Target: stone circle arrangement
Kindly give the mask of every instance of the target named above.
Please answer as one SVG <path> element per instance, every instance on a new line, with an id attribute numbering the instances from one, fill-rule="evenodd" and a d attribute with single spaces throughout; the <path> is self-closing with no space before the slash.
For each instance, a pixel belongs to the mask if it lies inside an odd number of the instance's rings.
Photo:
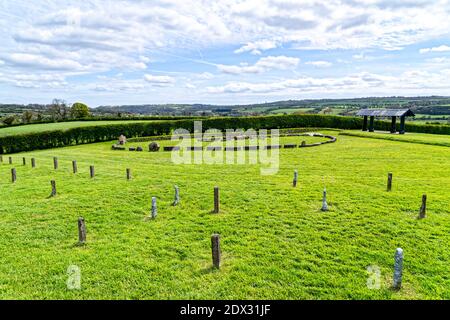
<path id="1" fill-rule="evenodd" d="M 322 145 L 336 142 L 337 138 L 334 136 L 311 132 L 313 133 L 289 133 L 280 135 L 280 137 L 305 136 L 326 138 L 328 140 L 307 144 L 304 140 L 299 144 L 292 144 L 292 143 L 281 145 L 282 144 L 272 145 L 266 145 L 263 149 L 289 149 L 321 146 Z M 259 150 L 259 145 L 250 146 L 239 147 L 241 146 L 233 147 L 224 147 L 225 151 L 254 150 Z M 122 134 L 119 139 L 119 142 L 112 145 L 112 150 L 126 150 L 125 143 L 126 139 Z M 149 152 L 156 152 L 161 151 L 160 145 L 157 142 L 153 141 L 148 145 Z M 165 151 L 175 151 L 179 150 L 179 146 L 165 146 L 162 150 Z M 218 146 L 207 146 L 205 150 L 214 151 L 218 151 L 222 150 L 222 147 Z M 187 151 L 199 151 L 204 150 L 204 147 L 197 146 L 193 147 L 187 147 Z M 236 140 L 243 140 L 250 139 L 251 137 L 244 135 L 238 135 L 233 138 Z M 129 151 L 143 151 L 143 147 L 133 147 L 128 148 Z M 205 142 L 211 142 L 211 137 L 206 136 L 198 141 Z M 159 140 L 171 140 L 167 137 L 159 137 Z"/>

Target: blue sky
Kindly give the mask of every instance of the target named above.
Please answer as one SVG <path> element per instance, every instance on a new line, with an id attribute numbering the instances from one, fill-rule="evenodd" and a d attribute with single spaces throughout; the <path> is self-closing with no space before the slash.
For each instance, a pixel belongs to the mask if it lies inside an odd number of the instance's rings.
<path id="1" fill-rule="evenodd" d="M 69 102 L 82 101 L 91 106 L 152 103 L 193 103 L 238 104 L 292 99 L 407 95 L 450 95 L 450 0 L 413 0 L 313 1 L 291 0 L 248 0 L 195 1 L 191 0 L 115 1 L 97 0 L 75 1 L 20 1 L 0 0 L 0 103 L 48 103 L 54 98 L 62 98 Z"/>

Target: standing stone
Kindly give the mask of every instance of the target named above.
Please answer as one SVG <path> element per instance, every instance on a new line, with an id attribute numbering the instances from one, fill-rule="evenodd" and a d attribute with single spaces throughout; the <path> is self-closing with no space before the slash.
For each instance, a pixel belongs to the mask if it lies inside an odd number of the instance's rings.
<path id="1" fill-rule="evenodd" d="M 392 173 L 388 173 L 387 187 L 387 191 L 391 191 L 392 187 L 392 180 L 393 176 Z"/>
<path id="2" fill-rule="evenodd" d="M 27 158 L 23 157 L 23 164 L 25 167 L 26 163 L 26 159 Z"/>
<path id="3" fill-rule="evenodd" d="M 84 244 L 86 241 L 86 228 L 85 221 L 83 217 L 79 217 L 78 222 L 78 226 L 79 240 L 79 244 Z"/>
<path id="4" fill-rule="evenodd" d="M 220 200 L 219 191 L 219 187 L 215 186 L 217 187 L 214 187 L 214 213 L 219 213 L 220 207 Z"/>
<path id="5" fill-rule="evenodd" d="M 426 214 L 426 208 L 427 196 L 428 195 L 424 194 L 422 196 L 422 204 L 420 209 L 419 216 L 420 219 L 425 218 Z"/>
<path id="6" fill-rule="evenodd" d="M 58 158 L 56 157 L 53 158 L 54 168 L 55 170 L 58 169 Z"/>
<path id="7" fill-rule="evenodd" d="M 328 211 L 328 207 L 327 200 L 326 198 L 327 194 L 326 188 L 324 188 L 323 195 L 322 206 L 321 211 Z"/>
<path id="8" fill-rule="evenodd" d="M 179 187 L 175 185 L 174 188 L 175 192 L 175 196 L 174 201 L 172 205 L 174 206 L 178 205 L 180 200 L 179 193 Z"/>
<path id="9" fill-rule="evenodd" d="M 151 215 L 152 219 L 155 219 L 157 215 L 157 202 L 156 197 L 152 197 Z"/>
<path id="10" fill-rule="evenodd" d="M 16 170 L 17 169 L 13 168 L 12 167 L 11 172 L 12 183 L 15 183 L 17 179 Z"/>
<path id="11" fill-rule="evenodd" d="M 77 162 L 78 161 L 74 160 L 72 161 L 73 171 L 74 174 L 77 173 Z"/>
<path id="12" fill-rule="evenodd" d="M 306 145 L 306 141 L 302 141 L 301 143 L 301 147 L 305 147 Z"/>
<path id="13" fill-rule="evenodd" d="M 126 174 L 127 180 L 131 180 L 131 169 L 129 168 L 126 169 Z"/>
<path id="14" fill-rule="evenodd" d="M 402 279 L 403 259 L 403 252 L 402 248 L 398 248 L 396 249 L 395 258 L 394 271 L 393 284 L 393 288 L 397 290 L 401 288 L 402 283 Z"/>
<path id="15" fill-rule="evenodd" d="M 35 158 L 32 158 L 31 161 L 32 168 L 35 168 L 36 167 L 36 163 Z"/>
<path id="16" fill-rule="evenodd" d="M 160 146 L 159 144 L 155 142 L 151 142 L 149 145 L 149 151 L 152 152 L 156 152 L 160 150 Z"/>
<path id="17" fill-rule="evenodd" d="M 297 185 L 298 179 L 298 171 L 296 170 L 294 170 L 293 186 L 294 187 L 298 186 Z"/>
<path id="18" fill-rule="evenodd" d="M 12 158 L 13 157 L 9 157 L 9 164 L 12 164 L 13 163 Z"/>
<path id="19" fill-rule="evenodd" d="M 220 268 L 220 261 L 221 257 L 220 246 L 220 235 L 218 234 L 213 234 L 211 237 L 212 258 L 213 266 L 216 268 Z"/>
<path id="20" fill-rule="evenodd" d="M 55 180 L 51 180 L 51 186 L 52 190 L 51 193 L 51 197 L 56 196 L 57 193 L 56 188 L 56 184 Z"/>
<path id="21" fill-rule="evenodd" d="M 90 168 L 90 177 L 93 178 L 94 178 L 95 174 L 95 171 L 94 166 L 91 165 Z"/>

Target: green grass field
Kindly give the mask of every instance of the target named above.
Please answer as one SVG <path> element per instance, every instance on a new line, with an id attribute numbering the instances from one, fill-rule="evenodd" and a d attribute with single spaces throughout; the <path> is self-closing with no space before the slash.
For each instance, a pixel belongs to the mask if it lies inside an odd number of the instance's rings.
<path id="1" fill-rule="evenodd" d="M 310 148 L 284 149 L 280 151 L 280 169 L 277 175 L 261 176 L 259 165 L 174 165 L 169 152 L 135 152 L 111 150 L 111 143 L 85 145 L 13 155 L 13 166 L 7 164 L 7 155 L 0 167 L 0 257 L 0 299 L 412 299 L 427 298 L 450 299 L 450 279 L 448 275 L 450 260 L 450 147 L 438 146 L 340 135 L 336 143 Z M 392 291 L 393 256 L 397 246 L 404 249 L 403 289 Z M 216 232 L 221 234 L 222 266 L 219 271 L 211 267 L 210 236 Z M 81 268 L 81 290 L 68 290 L 66 284 L 70 264 Z M 381 287 L 377 290 L 367 288 L 368 266 L 377 266 L 381 272 Z M 78 247 L 77 218 L 85 217 L 87 228 L 87 245 Z M 216 184 L 221 189 L 221 212 L 213 215 L 213 188 Z M 427 219 L 417 219 L 422 193 L 428 194 Z M 158 197 L 158 217 L 154 220 L 148 220 L 152 196 Z M 320 212 L 322 191 L 326 184 L 330 212 Z M 180 186 L 181 204 L 172 207 L 174 184 Z M 394 172 L 393 192 L 386 192 L 387 172 Z M 59 195 L 49 199 L 51 178 L 56 180 Z M 299 170 L 299 187 L 291 187 L 294 169 Z M 18 179 L 14 185 L 10 181 L 10 167 L 16 167 Z M 71 160 L 78 160 L 79 173 L 71 173 Z M 53 170 L 52 156 L 59 156 L 59 170 Z M 95 165 L 96 177 L 89 179 L 89 165 Z M 132 168 L 133 180 L 126 181 L 125 170 Z M 30 157 L 36 157 L 37 168 L 31 169 Z M 437 139 L 433 136 L 423 135 L 422 139 Z M 22 166 L 22 157 L 26 157 L 28 165 Z M 164 145 L 171 141 L 160 141 Z"/>
<path id="2" fill-rule="evenodd" d="M 34 124 L 18 126 L 6 127 L 0 127 L 0 136 L 6 136 L 20 134 L 25 134 L 30 133 L 56 130 L 65 130 L 78 127 L 94 126 L 125 123 L 147 122 L 152 120 L 124 120 L 108 121 L 102 120 L 100 121 L 76 121 L 62 122 L 52 123 Z"/>

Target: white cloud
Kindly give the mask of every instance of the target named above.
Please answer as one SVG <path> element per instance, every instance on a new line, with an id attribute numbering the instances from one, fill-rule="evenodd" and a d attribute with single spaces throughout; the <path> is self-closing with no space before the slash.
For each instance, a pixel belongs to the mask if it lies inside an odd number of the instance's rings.
<path id="1" fill-rule="evenodd" d="M 175 82 L 175 80 L 173 77 L 167 76 L 158 76 L 147 74 L 145 74 L 144 77 L 145 81 L 146 81 L 152 84 L 159 85 L 169 85 Z"/>
<path id="2" fill-rule="evenodd" d="M 319 60 L 317 61 L 311 61 L 305 62 L 305 64 L 310 65 L 321 68 L 331 67 L 333 65 L 332 63 L 328 61 Z"/>
<path id="3" fill-rule="evenodd" d="M 259 55 L 264 51 L 271 49 L 277 48 L 279 46 L 279 42 L 275 40 L 265 39 L 266 40 L 261 40 L 247 43 L 247 44 L 234 51 L 234 53 L 239 53 L 250 52 L 250 53 L 255 55 Z"/>
<path id="4" fill-rule="evenodd" d="M 441 45 L 441 46 L 429 48 L 423 48 L 418 51 L 422 54 L 432 52 L 450 52 L 450 46 L 445 45 Z"/>
<path id="5" fill-rule="evenodd" d="M 253 65 L 248 65 L 244 64 L 240 65 L 222 65 L 220 64 L 216 66 L 220 71 L 225 73 L 239 75 L 237 74 L 250 73 L 257 74 L 266 72 L 270 70 L 276 69 L 283 70 L 292 69 L 296 68 L 300 61 L 300 59 L 298 58 L 283 56 L 270 56 L 261 58 Z"/>

